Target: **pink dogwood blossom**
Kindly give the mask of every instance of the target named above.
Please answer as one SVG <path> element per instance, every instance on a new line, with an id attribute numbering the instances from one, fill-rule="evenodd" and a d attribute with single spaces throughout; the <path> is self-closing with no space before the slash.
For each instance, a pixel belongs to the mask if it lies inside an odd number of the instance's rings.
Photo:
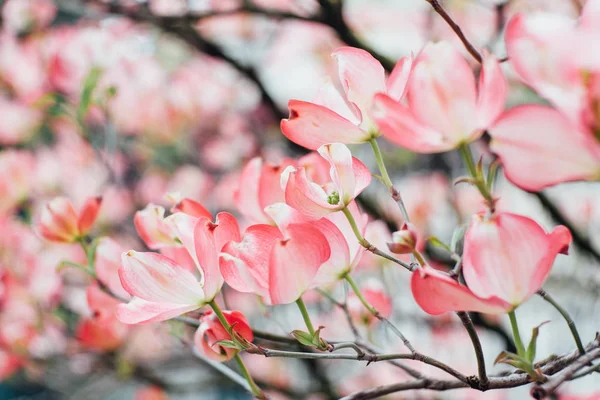
<path id="1" fill-rule="evenodd" d="M 222 346 L 217 342 L 224 340 L 232 341 L 232 336 L 221 323 L 214 312 L 209 311 L 200 318 L 200 325 L 195 334 L 194 341 L 197 350 L 202 354 L 208 358 L 215 361 L 222 362 L 229 360 L 239 352 L 236 349 Z M 254 340 L 254 335 L 245 316 L 239 311 L 223 311 L 224 316 L 234 332 L 242 338 L 250 342 Z"/>
<path id="2" fill-rule="evenodd" d="M 88 198 L 78 214 L 69 199 L 63 197 L 59 197 L 46 204 L 42 211 L 41 216 L 36 225 L 37 230 L 42 237 L 50 241 L 64 243 L 71 243 L 85 236 L 95 221 L 99 211 L 102 201 L 101 197 Z"/>
<path id="3" fill-rule="evenodd" d="M 463 258 L 463 274 L 467 286 L 462 285 L 448 275 L 426 266 L 414 272 L 411 281 L 411 288 L 416 301 L 426 312 L 435 315 L 450 311 L 474 311 L 495 314 L 511 311 L 539 290 L 549 274 L 554 260 L 559 253 L 566 254 L 571 240 L 571 234 L 565 226 L 559 226 L 547 234 L 540 225 L 530 218 L 510 213 L 500 213 L 489 218 L 481 214 L 475 215 L 466 233 Z"/>

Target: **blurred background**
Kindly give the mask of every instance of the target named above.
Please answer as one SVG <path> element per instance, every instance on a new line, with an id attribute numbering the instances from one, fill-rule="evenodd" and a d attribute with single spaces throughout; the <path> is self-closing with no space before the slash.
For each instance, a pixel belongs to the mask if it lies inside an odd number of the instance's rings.
<path id="1" fill-rule="evenodd" d="M 288 99 L 311 100 L 328 77 L 337 74 L 330 53 L 339 46 L 348 45 L 368 50 L 389 70 L 400 57 L 418 53 L 427 41 L 449 40 L 468 56 L 455 34 L 425 0 L 147 0 L 1 0 L 0 65 L 0 377 L 0 399 L 246 399 L 248 394 L 190 351 L 191 328 L 177 322 L 128 327 L 111 318 L 99 321 L 85 298 L 89 278 L 75 269 L 56 270 L 61 260 L 80 260 L 85 257 L 78 246 L 48 244 L 30 228 L 42 204 L 61 194 L 80 206 L 88 196 L 102 195 L 105 200 L 93 236 L 110 236 L 124 249 L 144 249 L 132 222 L 133 214 L 150 203 L 171 207 L 166 194 L 175 191 L 200 202 L 213 212 L 226 210 L 240 216 L 233 199 L 244 164 L 257 155 L 274 164 L 307 153 L 280 134 L 279 121 L 287 116 Z M 600 187 L 596 184 L 563 184 L 538 194 L 524 193 L 500 178 L 498 208 L 531 216 L 548 228 L 562 222 L 576 231 L 573 257 L 559 258 L 545 287 L 572 314 L 586 344 L 598 329 L 600 273 Z M 459 154 L 415 155 L 382 140 L 384 158 L 419 230 L 449 242 L 455 227 L 468 220 L 481 206 L 476 190 L 466 185 L 453 186 L 452 181 L 463 173 Z M 469 375 L 476 372 L 476 363 L 467 334 L 454 316 L 429 317 L 420 310 L 410 295 L 407 272 L 367 254 L 357 268 L 356 279 L 373 291 L 373 297 L 423 354 L 431 354 Z M 244 354 L 244 359 L 259 384 L 276 399 L 334 399 L 358 390 L 408 379 L 405 372 L 391 365 L 346 361 L 268 359 Z M 584 0 L 449 0 L 440 2 L 477 48 L 486 47 L 499 58 L 504 57 L 503 31 L 506 23 L 516 12 L 548 11 L 577 18 Z M 561 354 L 574 348 L 568 328 L 557 312 L 536 297 L 519 309 L 522 333 L 547 320 L 538 341 L 538 355 Z M 301 316 L 293 307 L 265 307 L 255 297 L 224 289 L 224 300 L 229 308 L 244 311 L 253 327 L 281 335 L 303 326 Z M 373 184 L 360 198 L 360 206 L 373 217 L 366 238 L 382 246 L 401 221 L 383 185 Z M 324 324 L 327 340 L 352 339 L 345 313 L 316 291 L 304 296 L 317 325 Z M 501 350 L 514 348 L 507 319 L 473 315 L 492 372 L 508 370 L 491 362 Z M 402 342 L 362 313 L 341 284 L 330 289 L 331 297 L 347 300 L 350 312 L 359 322 L 360 334 L 390 352 L 403 350 Z M 389 397 L 402 399 L 527 399 L 527 387 L 502 391 L 404 392 Z M 600 377 L 591 376 L 561 388 L 561 399 L 598 399 Z M 543 101 L 519 81 L 508 63 L 502 64 L 511 86 L 508 106 Z M 353 146 L 353 154 L 374 168 L 369 146 Z M 430 245 L 426 252 L 435 263 L 451 262 Z M 440 372 L 417 362 L 413 367 L 437 377 Z M 488 156 L 485 140 L 475 145 L 480 154 Z"/>

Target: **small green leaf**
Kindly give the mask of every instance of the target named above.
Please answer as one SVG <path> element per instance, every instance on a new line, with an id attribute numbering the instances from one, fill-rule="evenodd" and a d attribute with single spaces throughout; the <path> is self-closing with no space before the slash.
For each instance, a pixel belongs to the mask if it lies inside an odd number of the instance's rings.
<path id="1" fill-rule="evenodd" d="M 448 251 L 446 252 L 452 253 L 452 251 L 450 247 L 446 244 L 441 241 L 441 240 L 434 236 L 432 236 L 428 238 L 428 240 L 430 243 L 430 244 L 434 246 L 442 249 Z"/>
<path id="2" fill-rule="evenodd" d="M 536 344 L 539 333 L 539 328 L 550 321 L 545 321 L 534 328 L 533 328 L 532 332 L 532 336 L 527 349 L 526 353 L 526 357 L 529 362 L 532 363 L 534 362 L 536 354 Z"/>
<path id="3" fill-rule="evenodd" d="M 493 162 L 492 162 L 489 167 L 487 177 L 486 184 L 490 191 L 493 189 L 494 182 L 495 182 L 500 164 L 501 163 L 497 160 Z"/>
<path id="4" fill-rule="evenodd" d="M 476 185 L 478 181 L 477 179 L 470 177 L 460 177 L 462 178 L 458 178 L 453 181 L 453 185 L 455 186 L 461 183 L 466 183 L 474 185 Z"/>
<path id="5" fill-rule="evenodd" d="M 83 88 L 81 93 L 79 106 L 77 112 L 78 118 L 82 121 L 87 113 L 92 102 L 93 93 L 99 81 L 102 71 L 99 67 L 93 67 L 89 72 L 83 84 Z"/>
<path id="6" fill-rule="evenodd" d="M 222 347 L 227 348 L 235 349 L 239 350 L 243 350 L 243 349 L 239 344 L 234 341 L 230 340 L 220 340 L 214 343 Z"/>
<path id="7" fill-rule="evenodd" d="M 313 339 L 313 335 L 310 334 L 310 333 L 299 330 L 295 330 L 290 333 L 295 337 L 295 338 L 298 342 L 305 346 L 314 347 Z"/>
<path id="8" fill-rule="evenodd" d="M 477 177 L 480 179 L 483 177 L 483 156 L 481 156 L 478 161 L 476 168 Z"/>

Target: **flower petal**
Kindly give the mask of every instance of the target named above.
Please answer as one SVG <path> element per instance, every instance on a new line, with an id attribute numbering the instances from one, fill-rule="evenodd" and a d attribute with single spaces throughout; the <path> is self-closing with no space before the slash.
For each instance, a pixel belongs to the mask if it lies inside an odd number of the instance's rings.
<path id="1" fill-rule="evenodd" d="M 413 61 L 413 55 L 401 58 L 396 64 L 387 81 L 387 95 L 396 101 L 400 101 L 406 93 L 407 88 L 410 75 L 412 71 Z"/>
<path id="2" fill-rule="evenodd" d="M 102 202 L 102 197 L 95 197 L 91 198 L 88 198 L 82 207 L 78 217 L 78 228 L 81 235 L 86 234 L 89 230 L 95 221 L 99 213 Z"/>
<path id="3" fill-rule="evenodd" d="M 525 105 L 515 107 L 505 112 L 489 131 L 493 139 L 490 145 L 492 151 L 500 157 L 506 177 L 516 185 L 528 191 L 538 191 L 545 187 L 564 182 L 580 180 L 594 180 L 600 178 L 600 146 L 590 134 L 583 132 L 577 132 L 577 128 L 563 115 L 550 107 L 538 105 Z"/>
<path id="4" fill-rule="evenodd" d="M 312 103 L 296 100 L 292 100 L 287 104 L 290 112 L 290 118 L 281 120 L 281 129 L 284 135 L 293 142 L 306 148 L 314 150 L 326 143 L 339 142 L 348 144 L 355 143 L 362 143 L 368 141 L 371 135 L 361 129 L 345 118 L 332 111 L 327 108 Z"/>
<path id="5" fill-rule="evenodd" d="M 487 129 L 498 117 L 504 109 L 507 91 L 507 83 L 497 59 L 485 50 L 483 58 L 482 67 L 479 79 L 479 90 L 477 102 L 477 117 L 479 129 Z"/>
<path id="6" fill-rule="evenodd" d="M 121 255 L 125 250 L 114 240 L 108 237 L 103 237 L 98 240 L 98 244 L 96 248 L 95 271 L 98 278 L 111 292 L 113 294 L 125 299 L 130 297 L 121 284 L 118 271 L 121 266 Z"/>
<path id="7" fill-rule="evenodd" d="M 205 301 L 204 293 L 200 284 L 191 272 L 177 264 L 172 260 L 160 254 L 148 252 L 149 253 L 130 251 L 122 254 L 122 265 L 119 274 L 123 288 L 132 295 L 150 302 L 165 303 L 184 305 L 193 305 L 197 308 Z"/>
<path id="8" fill-rule="evenodd" d="M 167 303 L 161 303 L 149 302 L 139 298 L 134 297 L 128 304 L 118 304 L 115 314 L 118 320 L 126 324 L 142 324 L 167 320 L 199 308 L 199 305 L 187 305 Z"/>
<path id="9" fill-rule="evenodd" d="M 385 71 L 381 64 L 368 52 L 361 49 L 350 47 L 340 47 L 331 54 L 337 62 L 340 81 L 345 91 L 348 101 L 355 104 L 362 117 L 362 123 L 370 119 L 369 115 L 374 94 L 385 91 Z M 363 127 L 367 129 L 370 127 Z"/>
<path id="10" fill-rule="evenodd" d="M 511 305 L 498 298 L 494 298 L 482 299 L 476 296 L 466 287 L 460 284 L 448 276 L 430 267 L 425 267 L 413 272 L 411 279 L 411 289 L 415 300 L 424 311 L 432 315 L 437 315 L 452 311 L 469 311 L 496 314 L 506 313 L 512 309 Z"/>
<path id="11" fill-rule="evenodd" d="M 455 147 L 457 143 L 446 141 L 445 137 L 439 132 L 419 122 L 407 107 L 403 105 L 384 94 L 375 95 L 373 116 L 385 138 L 399 146 L 412 151 L 420 153 L 433 153 L 447 151 Z"/>
<path id="12" fill-rule="evenodd" d="M 331 254 L 327 239 L 317 228 L 308 224 L 294 224 L 287 227 L 291 238 L 277 241 L 273 248 L 269 264 L 269 291 L 272 304 L 286 304 L 296 301 L 311 285 L 313 279 L 321 265 L 328 260 Z"/>
<path id="13" fill-rule="evenodd" d="M 299 168 L 291 171 L 288 166 L 287 174 L 287 182 L 285 186 L 285 200 L 287 204 L 309 218 L 318 219 L 341 208 L 338 204 L 328 204 L 328 195 L 320 186 L 308 180 L 305 168 Z"/>

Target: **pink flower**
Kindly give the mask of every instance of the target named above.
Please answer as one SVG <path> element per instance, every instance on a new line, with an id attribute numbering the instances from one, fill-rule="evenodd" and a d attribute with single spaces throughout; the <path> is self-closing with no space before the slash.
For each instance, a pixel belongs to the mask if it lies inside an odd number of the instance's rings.
<path id="1" fill-rule="evenodd" d="M 490 54 L 485 53 L 478 88 L 471 67 L 459 52 L 449 42 L 439 42 L 425 46 L 415 61 L 407 88 L 407 105 L 403 104 L 389 95 L 379 94 L 375 96 L 373 115 L 379 127 L 387 139 L 400 146 L 419 153 L 432 153 L 448 151 L 457 147 L 462 143 L 469 143 L 479 138 L 485 129 L 491 125 L 503 110 L 507 88 L 507 84 L 497 60 Z"/>
<path id="2" fill-rule="evenodd" d="M 285 202 L 302 214 L 310 218 L 318 219 L 330 213 L 341 210 L 353 201 L 370 183 L 371 175 L 367 167 L 360 161 L 352 156 L 350 150 L 344 145 L 340 143 L 323 144 L 318 150 L 319 154 L 330 163 L 330 181 L 323 186 L 309 180 L 306 169 L 302 167 L 298 168 L 288 167 L 282 177 L 282 185 L 285 191 Z"/>
<path id="3" fill-rule="evenodd" d="M 95 271 L 99 281 L 107 287 L 111 293 L 123 299 L 129 299 L 129 294 L 124 290 L 120 280 L 118 272 L 121 266 L 121 256 L 125 249 L 114 240 L 108 237 L 103 237 L 98 240 L 98 244 L 96 248 L 95 267 Z"/>
<path id="4" fill-rule="evenodd" d="M 284 204 L 271 207 L 271 215 L 280 228 L 264 224 L 252 225 L 246 231 L 241 242 L 232 241 L 225 245 L 220 256 L 220 270 L 229 286 L 241 292 L 255 293 L 271 304 L 285 304 L 294 302 L 314 284 L 314 280 L 320 268 L 332 257 L 330 243 L 322 231 L 313 221 L 308 221 L 292 209 Z M 341 233 L 333 230 L 332 234 L 340 241 L 344 240 Z M 289 263 L 293 261 L 293 269 Z"/>
<path id="5" fill-rule="evenodd" d="M 239 352 L 235 349 L 222 346 L 217 341 L 227 340 L 231 341 L 232 337 L 229 333 L 223 326 L 216 315 L 211 311 L 207 311 L 200 319 L 200 325 L 195 334 L 194 341 L 197 350 L 206 357 L 212 360 L 221 362 L 229 360 Z M 223 311 L 225 318 L 235 333 L 249 342 L 253 341 L 254 337 L 253 333 L 245 316 L 239 311 Z"/>
<path id="6" fill-rule="evenodd" d="M 88 286 L 87 295 L 88 306 L 92 312 L 92 317 L 82 320 L 77 327 L 76 335 L 81 345 L 87 348 L 99 351 L 109 351 L 114 350 L 122 344 L 129 330 L 127 326 L 118 321 L 115 316 L 115 310 L 119 303 L 119 301 L 103 291 L 96 285 Z"/>
<path id="7" fill-rule="evenodd" d="M 447 275 L 428 266 L 423 267 L 413 273 L 411 284 L 411 288 L 416 301 L 427 312 L 435 315 L 450 311 L 475 311 L 493 314 L 503 313 L 514 309 L 539 290 L 550 272 L 553 262 L 559 253 L 566 254 L 571 240 L 571 234 L 565 226 L 558 226 L 549 234 L 536 222 L 526 217 L 508 213 L 500 213 L 487 219 L 483 214 L 475 215 L 465 236 L 465 244 L 463 258 L 463 273 L 467 286 L 463 286 Z"/>
<path id="8" fill-rule="evenodd" d="M 180 212 L 195 217 L 204 217 L 212 219 L 212 214 L 200 203 L 194 200 L 187 198 L 182 198 L 177 201 L 175 205 L 171 208 L 171 212 L 175 213 Z"/>
<path id="9" fill-rule="evenodd" d="M 178 245 L 171 231 L 171 227 L 165 223 L 164 215 L 165 211 L 163 207 L 152 204 L 150 204 L 143 210 L 137 211 L 134 217 L 134 224 L 139 236 L 149 248 L 155 250 L 164 247 L 172 247 Z"/>
<path id="10" fill-rule="evenodd" d="M 412 61 L 412 57 L 405 57 L 399 61 L 386 83 L 385 72 L 381 64 L 366 51 L 350 47 L 340 47 L 332 55 L 337 62 L 340 85 L 343 89 L 343 94 L 339 92 L 334 84 L 330 82 L 326 85 L 312 103 L 298 100 L 291 100 L 288 104 L 290 117 L 281 121 L 281 129 L 284 135 L 295 143 L 310 149 L 316 149 L 327 143 L 338 142 L 348 144 L 366 142 L 372 138 L 379 136 L 378 130 L 370 115 L 374 94 L 384 92 L 397 101 L 402 98 L 410 72 Z"/>
<path id="11" fill-rule="evenodd" d="M 101 197 L 88 198 L 78 214 L 69 199 L 61 197 L 57 197 L 45 206 L 36 227 L 40 235 L 47 240 L 62 243 L 71 243 L 85 236 L 95 221 L 99 211 L 102 201 Z"/>
<path id="12" fill-rule="evenodd" d="M 222 212 L 217 215 L 215 222 L 205 216 L 197 218 L 193 216 L 181 213 L 176 213 L 168 217 L 167 219 L 175 234 L 193 260 L 200 275 L 206 301 L 212 300 L 219 292 L 224 281 L 219 268 L 219 254 L 226 243 L 232 241 L 240 241 L 239 227 L 235 218 L 230 213 Z"/>
<path id="13" fill-rule="evenodd" d="M 128 324 L 138 324 L 166 320 L 201 307 L 207 302 L 201 284 L 192 273 L 169 258 L 159 254 L 149 252 L 145 253 L 130 251 L 122 254 L 122 267 L 118 272 L 124 289 L 133 296 L 128 304 L 121 304 L 117 307 L 116 316 L 122 322 Z"/>
<path id="14" fill-rule="evenodd" d="M 560 112 L 548 106 L 530 104 L 514 107 L 503 114 L 493 127 L 489 131 L 492 138 L 490 149 L 500 157 L 506 177 L 513 183 L 523 189 L 530 191 L 538 191 L 546 187 L 569 181 L 588 180 L 600 180 L 600 143 L 588 127 L 578 126 Z"/>

